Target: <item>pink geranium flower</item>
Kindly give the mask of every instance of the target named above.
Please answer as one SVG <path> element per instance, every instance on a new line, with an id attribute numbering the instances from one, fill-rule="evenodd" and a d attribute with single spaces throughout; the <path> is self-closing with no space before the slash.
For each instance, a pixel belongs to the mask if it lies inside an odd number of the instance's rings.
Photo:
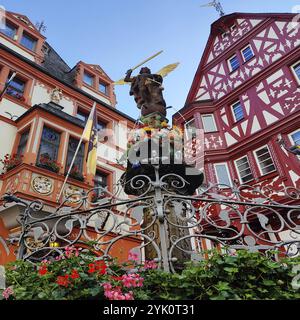
<path id="1" fill-rule="evenodd" d="M 8 300 L 10 296 L 14 294 L 13 289 L 10 287 L 6 288 L 2 293 L 2 296 L 7 300 Z"/>

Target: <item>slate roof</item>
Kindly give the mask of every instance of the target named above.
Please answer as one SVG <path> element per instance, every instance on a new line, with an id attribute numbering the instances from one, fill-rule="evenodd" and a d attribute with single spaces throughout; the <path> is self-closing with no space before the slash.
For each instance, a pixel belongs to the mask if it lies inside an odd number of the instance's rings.
<path id="1" fill-rule="evenodd" d="M 72 70 L 69 66 L 54 49 L 48 42 L 45 42 L 44 47 L 46 48 L 44 58 L 44 60 L 41 65 L 44 68 L 52 75 L 57 78 L 72 85 L 74 84 L 74 82 L 76 74 L 76 65 Z"/>
<path id="2" fill-rule="evenodd" d="M 43 110 L 62 119 L 74 124 L 80 127 L 84 128 L 85 124 L 85 122 L 79 119 L 78 118 L 68 114 L 63 111 L 63 107 L 53 102 L 49 102 L 49 103 L 38 104 L 29 109 L 17 119 L 15 120 L 16 124 L 18 122 L 29 114 L 33 112 L 34 110 L 39 109 Z"/>

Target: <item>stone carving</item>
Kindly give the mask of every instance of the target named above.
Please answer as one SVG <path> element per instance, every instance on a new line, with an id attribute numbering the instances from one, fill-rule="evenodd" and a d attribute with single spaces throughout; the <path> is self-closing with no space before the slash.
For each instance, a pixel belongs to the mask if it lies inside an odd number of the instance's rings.
<path id="1" fill-rule="evenodd" d="M 38 193 L 42 195 L 50 195 L 53 191 L 54 186 L 52 180 L 46 177 L 42 176 L 37 176 L 33 178 L 31 184 L 33 190 Z"/>
<path id="2" fill-rule="evenodd" d="M 51 91 L 50 96 L 50 101 L 55 103 L 58 104 L 59 104 L 62 99 L 63 95 L 62 90 L 56 87 L 56 88 Z"/>
<path id="3" fill-rule="evenodd" d="M 71 203 L 75 203 L 79 202 L 82 196 L 82 190 L 79 188 L 78 187 L 69 185 L 69 187 L 68 185 L 64 191 L 64 193 L 65 199 L 66 199 Z"/>

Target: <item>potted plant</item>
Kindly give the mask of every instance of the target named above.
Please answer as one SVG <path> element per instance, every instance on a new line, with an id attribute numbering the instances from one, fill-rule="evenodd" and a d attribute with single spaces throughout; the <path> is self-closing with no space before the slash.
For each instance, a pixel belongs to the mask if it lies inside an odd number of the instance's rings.
<path id="1" fill-rule="evenodd" d="M 84 181 L 84 177 L 78 165 L 74 165 L 71 170 L 69 175 L 70 177 L 80 181 Z M 67 171 L 68 172 L 69 168 Z"/>
<path id="2" fill-rule="evenodd" d="M 60 165 L 59 164 L 56 160 L 51 159 L 51 158 L 48 153 L 44 153 L 46 154 L 41 154 L 40 157 L 39 161 L 38 166 L 43 168 L 54 172 L 57 173 L 59 172 Z"/>
<path id="3" fill-rule="evenodd" d="M 3 172 L 1 173 L 5 173 L 11 170 L 21 164 L 23 160 L 23 155 L 15 154 L 11 155 L 7 154 L 3 157 L 5 158 L 0 160 L 0 161 L 3 165 Z"/>

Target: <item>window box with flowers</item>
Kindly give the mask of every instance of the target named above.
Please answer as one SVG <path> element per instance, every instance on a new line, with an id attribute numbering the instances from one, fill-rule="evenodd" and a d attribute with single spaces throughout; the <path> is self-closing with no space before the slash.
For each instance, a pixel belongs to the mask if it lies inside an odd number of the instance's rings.
<path id="1" fill-rule="evenodd" d="M 6 95 L 7 94 L 23 102 L 25 101 L 25 99 L 23 93 L 20 93 L 15 90 L 15 88 L 9 86 L 6 91 Z"/>
<path id="2" fill-rule="evenodd" d="M 80 181 L 84 181 L 84 177 L 81 171 L 80 172 L 80 168 L 76 165 L 74 165 L 71 170 L 69 176 L 70 177 L 72 178 Z M 66 174 L 68 173 L 69 169 L 68 167 Z"/>
<path id="3" fill-rule="evenodd" d="M 23 162 L 23 155 L 15 154 L 12 155 L 6 154 L 3 159 L 0 160 L 0 164 L 1 162 L 3 166 L 3 169 L 2 174 L 6 173 L 19 165 Z"/>
<path id="4" fill-rule="evenodd" d="M 60 164 L 55 160 L 51 159 L 51 157 L 47 154 L 42 154 L 39 159 L 39 161 L 37 164 L 37 166 L 53 172 L 58 173 L 60 168 Z"/>

